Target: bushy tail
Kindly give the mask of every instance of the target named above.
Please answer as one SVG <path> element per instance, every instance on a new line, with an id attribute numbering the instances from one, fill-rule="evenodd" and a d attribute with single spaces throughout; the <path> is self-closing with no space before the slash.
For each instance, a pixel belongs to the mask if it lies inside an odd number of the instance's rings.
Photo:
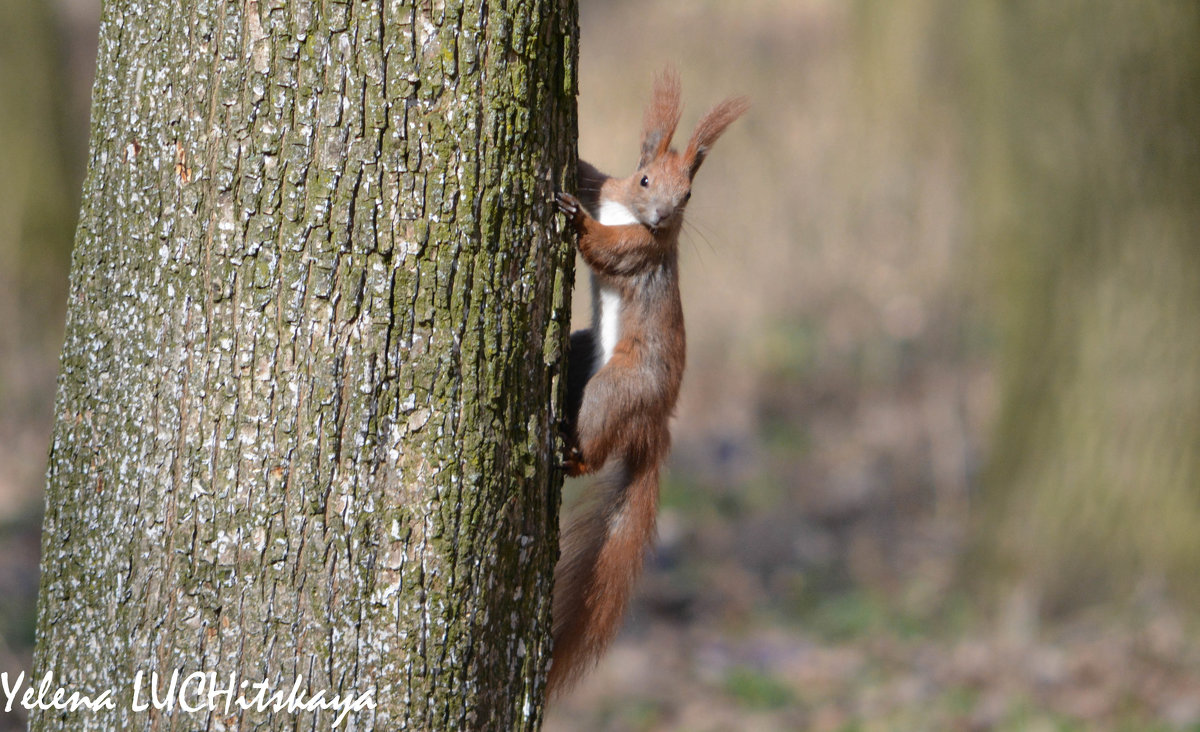
<path id="1" fill-rule="evenodd" d="M 561 555 L 556 568 L 553 604 L 553 662 L 549 673 L 548 693 L 552 696 L 570 687 L 585 670 L 595 662 L 618 631 L 635 581 L 642 567 L 646 551 L 654 536 L 658 497 L 658 466 L 651 463 L 635 467 L 620 465 L 614 474 L 592 486 L 568 523 L 561 542 Z"/>

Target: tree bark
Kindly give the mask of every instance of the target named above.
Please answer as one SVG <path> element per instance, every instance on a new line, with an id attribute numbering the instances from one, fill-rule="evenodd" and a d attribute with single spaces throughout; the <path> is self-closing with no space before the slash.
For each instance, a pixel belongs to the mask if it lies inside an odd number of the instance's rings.
<path id="1" fill-rule="evenodd" d="M 569 245 L 554 223 L 551 194 L 574 169 L 575 5 L 568 0 L 450 2 L 127 0 L 108 2 L 102 19 L 89 166 L 74 259 L 47 491 L 35 678 L 52 671 L 53 686 L 94 696 L 112 690 L 115 710 L 35 711 L 33 729 L 329 728 L 340 710 L 259 710 L 252 684 L 269 683 L 270 691 L 372 700 L 340 725 L 350 729 L 536 729 L 548 652 L 551 577 L 557 550 L 556 420 L 572 261 Z M 154 671 L 163 695 L 173 673 L 216 672 L 217 687 L 238 686 L 231 705 L 134 709 L 135 678 L 142 671 L 141 703 Z"/>

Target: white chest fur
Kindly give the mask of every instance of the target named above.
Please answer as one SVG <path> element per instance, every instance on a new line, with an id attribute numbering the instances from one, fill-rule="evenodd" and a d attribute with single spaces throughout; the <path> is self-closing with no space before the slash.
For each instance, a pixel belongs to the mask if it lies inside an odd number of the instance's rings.
<path id="1" fill-rule="evenodd" d="M 599 277 L 592 277 L 593 305 L 593 331 L 598 335 L 600 349 L 595 367 L 597 370 L 610 360 L 616 345 L 620 338 L 620 322 L 621 300 L 620 292 L 614 288 L 605 286 Z M 637 219 L 627 207 L 615 201 L 605 200 L 600 202 L 597 219 L 602 225 L 613 226 L 639 223 Z"/>

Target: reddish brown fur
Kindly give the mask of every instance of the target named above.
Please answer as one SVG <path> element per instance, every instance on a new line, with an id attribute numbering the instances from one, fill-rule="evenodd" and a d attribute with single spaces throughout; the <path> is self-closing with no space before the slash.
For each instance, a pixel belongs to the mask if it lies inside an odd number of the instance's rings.
<path id="1" fill-rule="evenodd" d="M 591 374 L 597 346 L 592 330 L 572 334 L 571 385 L 583 392 L 568 395 L 568 404 L 577 405 L 577 414 L 568 414 L 570 450 L 566 466 L 572 475 L 591 474 L 607 466 L 613 471 L 568 523 L 564 533 L 553 604 L 555 649 L 549 680 L 550 694 L 560 693 L 599 657 L 616 632 L 655 529 L 659 467 L 669 450 L 669 420 L 679 392 L 685 361 L 685 332 L 678 282 L 678 236 L 693 177 L 715 139 L 748 107 L 743 98 L 724 101 L 701 119 L 682 156 L 669 146 L 680 117 L 679 77 L 670 69 L 657 78 L 652 101 L 646 112 L 641 157 L 636 173 L 622 180 L 605 176 L 588 163 L 580 162 L 579 177 L 584 205 L 568 194 L 559 194 L 558 203 L 579 233 L 579 249 L 599 286 L 620 293 L 619 337 L 610 359 Z M 616 226 L 602 224 L 592 216 L 606 201 L 621 203 L 639 222 Z"/>

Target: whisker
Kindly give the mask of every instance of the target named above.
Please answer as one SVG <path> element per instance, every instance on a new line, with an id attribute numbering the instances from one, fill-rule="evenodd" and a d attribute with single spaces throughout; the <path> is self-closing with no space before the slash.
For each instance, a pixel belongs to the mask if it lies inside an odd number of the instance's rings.
<path id="1" fill-rule="evenodd" d="M 686 234 L 686 238 L 696 260 L 706 275 L 709 274 L 708 262 L 703 252 L 696 244 L 696 237 L 698 236 L 705 241 L 711 251 L 715 254 L 715 251 L 710 243 L 699 230 L 689 227 L 685 218 L 682 234 Z"/>
<path id="2" fill-rule="evenodd" d="M 690 238 L 693 234 L 702 239 L 712 254 L 716 254 L 717 250 L 710 239 L 703 230 L 701 226 L 695 222 L 685 217 L 683 221 L 683 226 L 688 232 Z M 694 246 L 694 239 L 692 239 L 693 243 Z"/>

